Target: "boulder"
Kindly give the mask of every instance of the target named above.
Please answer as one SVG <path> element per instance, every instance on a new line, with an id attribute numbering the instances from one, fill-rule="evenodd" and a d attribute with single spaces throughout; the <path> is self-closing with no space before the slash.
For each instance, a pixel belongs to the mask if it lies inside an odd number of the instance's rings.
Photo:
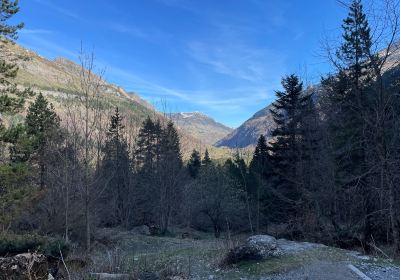
<path id="1" fill-rule="evenodd" d="M 139 273 L 135 279 L 140 280 L 159 280 L 161 279 L 159 275 L 157 273 L 149 272 L 142 272 L 140 273 Z"/>
<path id="2" fill-rule="evenodd" d="M 281 250 L 278 248 L 277 241 L 274 237 L 267 235 L 256 235 L 248 238 L 245 243 L 240 246 L 236 247 L 229 252 L 223 261 L 222 265 L 228 265 L 237 263 L 242 261 L 253 260 L 262 260 L 266 259 L 270 257 L 278 256 L 281 254 Z"/>
<path id="3" fill-rule="evenodd" d="M 146 235 L 151 235 L 149 227 L 146 225 L 140 225 L 142 226 L 137 226 L 132 229 L 132 232 L 137 234 Z"/>
<path id="4" fill-rule="evenodd" d="M 0 280 L 29 280 L 33 279 L 38 280 L 48 280 L 48 266 L 47 259 L 44 255 L 35 253 L 24 253 L 12 257 L 8 257 L 0 258 Z"/>
<path id="5" fill-rule="evenodd" d="M 102 280 L 129 280 L 134 278 L 129 275 L 130 274 L 121 274 L 103 273 L 91 273 L 91 279 Z"/>

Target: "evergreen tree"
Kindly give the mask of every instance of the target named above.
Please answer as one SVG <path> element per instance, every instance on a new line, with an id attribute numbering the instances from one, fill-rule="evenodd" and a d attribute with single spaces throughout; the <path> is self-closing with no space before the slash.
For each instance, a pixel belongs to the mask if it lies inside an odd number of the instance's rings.
<path id="1" fill-rule="evenodd" d="M 128 205 L 130 190 L 130 161 L 128 147 L 126 140 L 123 135 L 124 131 L 123 119 L 117 107 L 113 116 L 111 116 L 109 128 L 107 134 L 107 138 L 104 149 L 104 156 L 101 165 L 101 171 L 100 173 L 103 178 L 104 187 L 110 196 L 107 195 L 108 203 L 112 203 L 111 207 L 112 211 L 108 210 L 112 215 L 111 221 L 108 221 L 109 224 L 113 220 L 120 224 L 127 221 Z"/>
<path id="2" fill-rule="evenodd" d="M 160 218 L 159 223 L 162 235 L 167 233 L 172 213 L 178 207 L 181 194 L 180 184 L 182 172 L 182 165 L 183 167 L 182 157 L 180 149 L 180 141 L 178 133 L 172 121 L 168 121 L 166 128 L 165 127 L 162 132 L 160 163 L 157 172 L 159 179 L 159 194 L 160 201 L 158 214 Z"/>
<path id="3" fill-rule="evenodd" d="M 188 163 L 187 166 L 189 173 L 192 178 L 196 178 L 199 172 L 199 170 L 201 166 L 201 160 L 200 153 L 196 150 L 194 149 L 192 153 Z"/>
<path id="4" fill-rule="evenodd" d="M 250 191 L 252 195 L 252 199 L 255 203 L 256 207 L 256 232 L 260 232 L 261 220 L 261 216 L 265 211 L 265 207 L 264 207 L 267 203 L 266 189 L 266 185 L 271 174 L 271 165 L 270 167 L 268 148 L 266 141 L 265 136 L 261 134 L 259 138 L 255 149 L 253 155 L 249 168 L 249 177 L 248 182 Z M 267 226 L 268 222 L 264 220 L 264 225 Z"/>
<path id="5" fill-rule="evenodd" d="M 253 157 L 250 163 L 250 171 L 258 174 L 264 178 L 267 178 L 269 169 L 269 160 L 268 147 L 266 141 L 265 136 L 261 134 L 259 138 L 255 149 L 253 155 Z"/>
<path id="6" fill-rule="evenodd" d="M 19 12 L 19 7 L 18 0 L 2 0 L 0 3 L 0 58 L 0 114 L 4 112 L 15 112 L 22 109 L 25 101 L 25 96 L 34 94 L 29 89 L 20 91 L 14 82 L 18 69 L 17 65 L 13 61 L 13 55 L 7 51 L 7 45 L 12 44 L 18 37 L 18 31 L 25 25 L 21 23 L 14 25 L 10 25 L 8 22 L 11 18 Z"/>
<path id="7" fill-rule="evenodd" d="M 156 144 L 157 134 L 156 124 L 152 121 L 150 117 L 147 117 L 143 123 L 138 135 L 137 143 L 136 147 L 135 154 L 136 165 L 141 168 L 149 168 L 151 169 L 154 165 L 155 158 L 157 146 Z"/>
<path id="8" fill-rule="evenodd" d="M 171 162 L 169 163 L 176 164 L 179 169 L 182 165 L 182 157 L 180 149 L 180 141 L 178 133 L 172 121 L 169 121 L 166 128 L 163 131 L 161 142 L 161 160 L 162 160 L 166 163 Z"/>
<path id="9" fill-rule="evenodd" d="M 347 17 L 343 22 L 342 26 L 343 32 L 342 39 L 343 37 L 343 42 L 336 53 L 339 64 L 342 68 L 341 70 L 346 70 L 353 87 L 358 92 L 362 86 L 361 83 L 365 84 L 371 73 L 371 51 L 372 43 L 371 32 L 366 15 L 363 9 L 362 0 L 353 0 Z"/>
<path id="10" fill-rule="evenodd" d="M 49 152 L 49 143 L 52 141 L 56 141 L 59 135 L 60 121 L 52 106 L 44 97 L 41 92 L 30 106 L 26 118 L 26 127 L 27 135 L 30 136 L 32 146 L 34 153 L 34 159 L 37 163 L 39 167 L 40 177 L 40 185 L 43 189 L 45 185 L 45 175 L 47 163 L 47 155 Z"/>
<path id="11" fill-rule="evenodd" d="M 273 169 L 272 184 L 276 198 L 273 207 L 276 215 L 275 219 L 282 222 L 296 215 L 296 205 L 301 193 L 297 177 L 299 174 L 298 165 L 301 159 L 300 154 L 301 145 L 299 140 L 303 137 L 301 128 L 305 112 L 309 103 L 309 95 L 302 95 L 303 86 L 298 77 L 294 75 L 285 77 L 282 81 L 282 85 L 285 91 L 276 91 L 277 100 L 273 104 L 271 111 L 276 127 L 271 135 L 276 138 L 271 144 L 270 150 L 271 154 L 270 158 Z"/>
<path id="12" fill-rule="evenodd" d="M 374 128 L 368 127 L 369 119 L 371 115 L 370 89 L 374 79 L 372 78 L 373 70 L 372 63 L 379 59 L 377 55 L 373 55 L 371 50 L 372 42 L 371 32 L 366 15 L 360 0 L 353 0 L 347 17 L 343 22 L 343 41 L 336 54 L 339 73 L 335 76 L 323 80 L 323 84 L 328 94 L 328 103 L 332 105 L 331 112 L 327 118 L 333 143 L 335 159 L 337 185 L 340 191 L 357 190 L 352 196 L 354 200 L 354 208 L 353 215 L 358 215 L 363 222 L 361 226 L 362 241 L 364 248 L 368 250 L 371 236 L 371 216 L 373 204 L 371 194 L 372 186 L 368 171 L 370 167 L 368 163 L 369 154 L 374 148 L 375 144 L 371 143 L 367 133 Z"/>
<path id="13" fill-rule="evenodd" d="M 204 159 L 203 157 L 202 163 L 203 165 L 207 165 L 212 163 L 211 159 L 209 155 L 208 149 L 205 150 Z"/>

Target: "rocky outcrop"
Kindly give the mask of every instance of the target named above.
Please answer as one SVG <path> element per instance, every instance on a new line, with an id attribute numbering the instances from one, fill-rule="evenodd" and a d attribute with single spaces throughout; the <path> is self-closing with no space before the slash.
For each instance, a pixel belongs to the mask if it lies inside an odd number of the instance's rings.
<path id="1" fill-rule="evenodd" d="M 45 256 L 41 254 L 31 253 L 24 253 L 12 257 L 8 257 L 0 258 L 0 280 L 29 280 L 33 279 L 38 280 L 48 280 L 48 264 L 47 260 Z"/>
<path id="2" fill-rule="evenodd" d="M 270 257 L 279 256 L 281 253 L 281 251 L 277 244 L 277 240 L 273 237 L 268 235 L 256 235 L 248 238 L 245 243 L 231 250 L 227 255 L 223 261 L 222 265 L 228 265 L 237 263 L 242 261 L 253 260 L 262 260 L 266 259 Z"/>

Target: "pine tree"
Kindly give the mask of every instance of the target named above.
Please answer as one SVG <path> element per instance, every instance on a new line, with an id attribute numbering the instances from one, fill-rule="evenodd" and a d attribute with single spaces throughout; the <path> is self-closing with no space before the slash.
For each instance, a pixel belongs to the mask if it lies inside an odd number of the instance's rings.
<path id="1" fill-rule="evenodd" d="M 135 153 L 135 157 L 136 165 L 140 168 L 153 168 L 155 159 L 156 151 L 156 141 L 157 137 L 156 126 L 154 122 L 152 121 L 150 117 L 147 117 L 139 131 L 137 143 Z"/>
<path id="2" fill-rule="evenodd" d="M 304 114 L 309 103 L 309 96 L 302 94 L 303 90 L 303 86 L 298 77 L 293 75 L 282 78 L 282 85 L 285 91 L 276 91 L 277 100 L 273 104 L 271 111 L 276 127 L 271 135 L 276 138 L 271 144 L 270 150 L 271 152 L 270 161 L 273 168 L 272 181 L 272 186 L 276 197 L 275 201 L 276 205 L 272 207 L 276 212 L 276 220 L 282 222 L 296 215 L 296 204 L 300 197 L 301 192 L 297 177 L 299 176 L 298 165 L 301 159 L 300 154 L 302 133 L 301 129 L 304 118 Z"/>
<path id="3" fill-rule="evenodd" d="M 180 180 L 183 163 L 180 148 L 180 141 L 178 133 L 172 121 L 168 121 L 166 128 L 162 130 L 160 163 L 157 172 L 160 180 L 159 185 L 160 202 L 159 209 L 160 224 L 161 234 L 165 234 L 167 233 L 172 213 L 178 206 L 178 202 L 181 194 L 180 185 Z"/>
<path id="4" fill-rule="evenodd" d="M 362 0 L 353 0 L 349 10 L 348 17 L 344 20 L 342 25 L 343 33 L 343 42 L 336 53 L 338 59 L 342 70 L 346 70 L 354 88 L 358 92 L 362 86 L 361 83 L 365 84 L 371 72 L 371 61 L 370 59 L 372 43 L 371 32 L 366 15 L 363 10 Z"/>
<path id="5" fill-rule="evenodd" d="M 325 79 L 323 83 L 329 94 L 328 98 L 333 106 L 332 110 L 333 114 L 328 119 L 335 152 L 336 169 L 338 188 L 344 191 L 352 188 L 357 190 L 353 195 L 354 205 L 359 204 L 354 210 L 363 222 L 361 231 L 363 247 L 368 250 L 371 236 L 371 216 L 373 204 L 371 194 L 372 187 L 368 176 L 370 168 L 367 161 L 370 151 L 375 145 L 370 142 L 367 132 L 374 129 L 368 125 L 371 112 L 370 107 L 369 93 L 372 82 L 373 67 L 371 63 L 378 59 L 371 51 L 372 41 L 371 32 L 366 15 L 363 9 L 361 0 L 353 0 L 347 17 L 343 22 L 343 41 L 336 54 L 338 60 L 335 64 L 339 66 L 338 76 Z"/>
<path id="6" fill-rule="evenodd" d="M 265 136 L 261 134 L 259 138 L 255 149 L 253 155 L 249 168 L 249 188 L 252 195 L 252 199 L 255 203 L 256 207 L 256 232 L 260 232 L 261 218 L 261 214 L 265 210 L 263 206 L 267 205 L 266 189 L 266 185 L 268 181 L 271 174 L 271 169 L 267 143 L 266 142 Z M 264 221 L 263 225 L 267 226 L 269 222 Z"/>
<path id="7" fill-rule="evenodd" d="M 104 149 L 104 156 L 101 164 L 100 173 L 103 178 L 104 187 L 110 195 L 108 202 L 112 202 L 111 211 L 109 210 L 116 220 L 119 225 L 127 221 L 128 203 L 130 191 L 130 160 L 127 142 L 123 135 L 124 131 L 123 119 L 119 112 L 118 107 L 116 107 L 114 115 L 111 116 L 109 128 L 107 134 L 107 138 Z M 112 223 L 112 221 L 108 221 L 108 223 Z"/>
<path id="8" fill-rule="evenodd" d="M 201 160 L 200 153 L 196 150 L 194 149 L 192 153 L 188 163 L 187 166 L 189 173 L 192 178 L 196 178 L 199 172 L 201 165 Z"/>
<path id="9" fill-rule="evenodd" d="M 204 159 L 203 157 L 202 163 L 203 165 L 207 165 L 212 163 L 211 159 L 209 155 L 208 149 L 205 150 Z"/>
<path id="10" fill-rule="evenodd" d="M 250 163 L 250 168 L 251 172 L 256 173 L 263 177 L 263 178 L 267 178 L 270 166 L 269 168 L 269 159 L 268 148 L 265 137 L 264 135 L 260 135 L 255 149 L 253 155 L 253 157 Z"/>
<path id="11" fill-rule="evenodd" d="M 22 91 L 18 89 L 14 81 L 18 71 L 18 66 L 12 61 L 14 56 L 7 51 L 7 45 L 12 44 L 18 37 L 18 31 L 25 25 L 21 23 L 13 25 L 8 24 L 8 21 L 19 12 L 19 7 L 18 0 L 1 0 L 0 5 L 0 65 L 0 113 L 7 112 L 16 112 L 22 109 L 27 95 L 33 95 L 32 91 L 28 89 Z"/>
<path id="12" fill-rule="evenodd" d="M 27 134 L 30 138 L 34 153 L 34 158 L 38 164 L 40 172 L 40 185 L 43 189 L 45 185 L 45 175 L 47 162 L 46 160 L 46 156 L 49 150 L 49 143 L 56 140 L 59 135 L 60 122 L 59 118 L 55 112 L 51 103 L 50 105 L 41 92 L 30 106 L 26 118 L 26 128 Z"/>

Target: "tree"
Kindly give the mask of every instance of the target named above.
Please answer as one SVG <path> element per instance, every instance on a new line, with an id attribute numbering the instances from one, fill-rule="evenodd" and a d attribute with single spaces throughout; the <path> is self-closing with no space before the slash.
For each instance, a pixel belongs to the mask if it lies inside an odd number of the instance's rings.
<path id="1" fill-rule="evenodd" d="M 15 25 L 8 24 L 8 21 L 19 12 L 19 5 L 18 0 L 2 0 L 0 4 L 0 82 L 0 114 L 6 112 L 17 112 L 24 108 L 25 96 L 34 94 L 29 89 L 23 90 L 18 89 L 14 81 L 18 71 L 18 66 L 13 61 L 14 55 L 8 51 L 8 45 L 13 44 L 18 37 L 18 32 L 24 25 L 22 22 Z"/>
<path id="2" fill-rule="evenodd" d="M 215 237 L 219 239 L 222 229 L 226 222 L 238 217 L 243 211 L 242 192 L 236 184 L 235 180 L 231 178 L 228 171 L 223 167 L 212 165 L 206 165 L 200 169 L 200 173 L 196 180 L 193 181 L 188 189 L 188 195 L 193 213 L 191 214 L 195 217 L 199 215 L 205 215 L 211 223 L 213 228 Z"/>
<path id="3" fill-rule="evenodd" d="M 277 100 L 273 103 L 273 107 L 270 111 L 273 117 L 276 127 L 272 133 L 274 139 L 271 143 L 270 148 L 271 154 L 270 159 L 273 169 L 271 190 L 275 198 L 272 202 L 273 206 L 269 205 L 269 209 L 274 211 L 274 219 L 277 221 L 292 221 L 296 218 L 297 212 L 296 206 L 301 194 L 300 184 L 298 180 L 299 173 L 298 166 L 301 159 L 299 155 L 301 147 L 300 140 L 303 137 L 301 129 L 304 118 L 304 113 L 309 103 L 310 96 L 303 94 L 303 86 L 298 77 L 293 75 L 282 78 L 282 85 L 285 91 L 276 91 Z"/>
<path id="4" fill-rule="evenodd" d="M 261 134 L 259 138 L 250 163 L 249 169 L 252 186 L 250 187 L 257 206 L 256 213 L 256 232 L 260 232 L 260 224 L 261 204 L 261 200 L 264 199 L 264 188 L 270 175 L 272 169 L 270 165 L 269 158 L 268 147 L 266 141 L 265 136 Z"/>
<path id="5" fill-rule="evenodd" d="M 260 135 L 255 149 L 253 155 L 252 159 L 250 163 L 250 170 L 255 173 L 256 173 L 265 178 L 269 177 L 268 176 L 269 166 L 269 159 L 268 148 L 265 137 L 264 135 Z"/>
<path id="6" fill-rule="evenodd" d="M 182 176 L 183 166 L 182 157 L 180 149 L 180 141 L 178 133 L 174 126 L 173 122 L 169 121 L 163 131 L 160 145 L 161 149 L 160 162 L 158 171 L 160 188 L 159 193 L 160 204 L 159 205 L 160 228 L 163 235 L 167 233 L 170 220 L 172 213 L 178 207 L 181 193 L 180 185 Z"/>
<path id="7" fill-rule="evenodd" d="M 207 165 L 212 163 L 211 159 L 209 155 L 208 149 L 205 150 L 204 159 L 203 157 L 202 163 L 203 165 Z"/>
<path id="8" fill-rule="evenodd" d="M 151 169 L 155 166 L 155 162 L 154 164 L 156 154 L 158 133 L 160 129 L 152 120 L 149 115 L 142 124 L 137 139 L 135 154 L 135 162 L 137 167 L 146 170 L 146 168 Z"/>
<path id="9" fill-rule="evenodd" d="M 94 53 L 86 53 L 81 46 L 79 58 L 80 64 L 76 69 L 76 74 L 79 79 L 78 83 L 71 81 L 70 84 L 74 87 L 72 92 L 68 92 L 64 102 L 66 109 L 68 128 L 72 138 L 73 146 L 79 156 L 78 160 L 82 168 L 80 184 L 79 187 L 80 199 L 82 199 L 83 207 L 81 207 L 84 225 L 86 249 L 88 253 L 91 248 L 92 231 L 94 211 L 93 206 L 99 194 L 98 189 L 94 188 L 100 178 L 96 176 L 93 167 L 98 165 L 100 157 L 101 141 L 105 132 L 102 128 L 102 122 L 103 106 L 101 93 L 103 89 L 104 82 L 101 76 L 102 73 L 96 69 Z"/>
<path id="10" fill-rule="evenodd" d="M 109 225 L 116 224 L 120 225 L 121 224 L 127 225 L 130 211 L 129 207 L 130 197 L 132 193 L 130 189 L 131 185 L 130 181 L 131 177 L 131 166 L 127 142 L 124 136 L 124 126 L 122 123 L 123 119 L 119 112 L 118 107 L 116 107 L 115 112 L 111 117 L 106 140 L 104 147 L 104 155 L 100 165 L 99 171 L 102 180 L 100 180 L 101 190 L 105 189 L 102 201 L 107 205 L 111 205 L 104 215 L 111 216 L 109 219 L 103 222 Z"/>
<path id="11" fill-rule="evenodd" d="M 199 172 L 200 166 L 201 168 L 201 160 L 200 153 L 196 150 L 195 149 L 193 150 L 188 163 L 187 166 L 189 173 L 192 178 L 196 178 Z"/>
<path id="12" fill-rule="evenodd" d="M 361 229 L 363 247 L 368 251 L 371 240 L 372 215 L 373 210 L 372 193 L 372 179 L 368 159 L 374 146 L 367 135 L 367 131 L 373 128 L 369 127 L 370 119 L 370 88 L 373 82 L 373 72 L 372 62 L 376 59 L 371 57 L 372 51 L 372 41 L 371 32 L 366 15 L 363 9 L 361 0 L 353 0 L 349 8 L 348 16 L 344 20 L 342 26 L 343 31 L 342 42 L 336 53 L 336 59 L 335 64 L 338 70 L 338 76 L 322 81 L 326 88 L 335 90 L 330 92 L 333 106 L 332 111 L 337 113 L 328 117 L 331 121 L 331 129 L 336 159 L 336 165 L 337 181 L 342 191 L 352 191 L 357 206 L 356 211 L 362 220 Z"/>
<path id="13" fill-rule="evenodd" d="M 49 152 L 50 142 L 56 140 L 60 125 L 60 121 L 52 105 L 48 103 L 48 102 L 41 93 L 37 97 L 34 103 L 29 106 L 26 118 L 26 124 L 27 134 L 32 137 L 31 143 L 33 146 L 34 154 L 34 158 L 39 167 L 39 184 L 41 188 L 45 188 L 45 176 L 47 164 L 47 155 Z"/>

